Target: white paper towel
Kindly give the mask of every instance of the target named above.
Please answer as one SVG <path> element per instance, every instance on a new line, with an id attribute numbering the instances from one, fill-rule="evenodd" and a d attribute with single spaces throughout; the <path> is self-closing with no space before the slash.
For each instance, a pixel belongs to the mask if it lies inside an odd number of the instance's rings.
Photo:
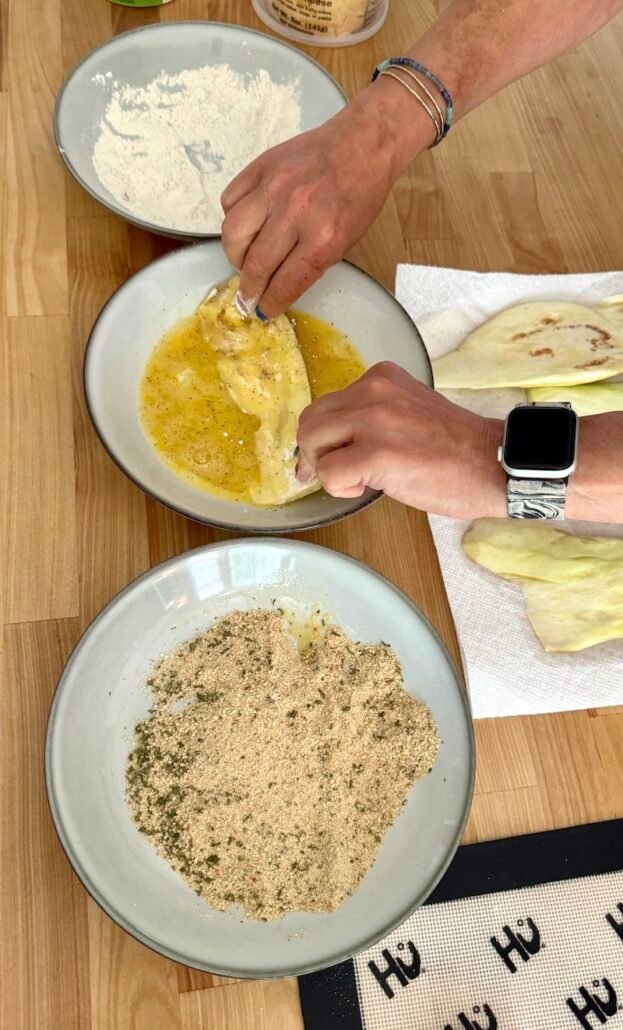
<path id="1" fill-rule="evenodd" d="M 463 655 L 474 718 L 539 713 L 623 704 L 623 641 L 608 642 L 575 654 L 545 654 L 529 623 L 520 586 L 501 579 L 466 559 L 459 542 L 469 523 L 433 515 L 429 519 Z M 623 273 L 533 276 L 498 273 L 492 274 L 426 266 L 400 265 L 397 271 L 396 296 L 417 324 L 432 360 L 456 348 L 470 331 L 507 306 L 520 302 L 545 299 L 571 301 L 590 305 L 606 297 L 623 292 Z M 484 414 L 503 417 L 512 405 L 525 398 L 523 390 L 448 391 L 452 399 Z M 623 527 L 567 522 L 563 527 L 584 535 L 623 536 Z"/>

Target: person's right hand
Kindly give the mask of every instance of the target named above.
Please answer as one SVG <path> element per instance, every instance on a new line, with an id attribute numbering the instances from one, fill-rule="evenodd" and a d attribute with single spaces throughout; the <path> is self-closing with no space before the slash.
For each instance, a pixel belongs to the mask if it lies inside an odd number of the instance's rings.
<path id="1" fill-rule="evenodd" d="M 251 308 L 259 305 L 268 318 L 276 317 L 288 307 L 356 242 L 379 212 L 392 185 L 388 156 L 375 150 L 374 136 L 365 120 L 347 108 L 323 126 L 294 138 L 264 153 L 242 172 L 223 193 L 222 201 L 225 217 L 222 229 L 224 249 L 229 260 L 241 273 L 240 294 Z"/>
<path id="2" fill-rule="evenodd" d="M 272 318 L 282 313 L 359 239 L 381 209 L 400 170 L 386 99 L 388 82 L 371 87 L 324 125 L 290 140 L 264 153 L 234 179 L 223 194 L 222 203 L 225 214 L 222 230 L 224 251 L 232 264 L 241 274 L 240 294 L 251 309 L 259 305 L 266 316 Z"/>

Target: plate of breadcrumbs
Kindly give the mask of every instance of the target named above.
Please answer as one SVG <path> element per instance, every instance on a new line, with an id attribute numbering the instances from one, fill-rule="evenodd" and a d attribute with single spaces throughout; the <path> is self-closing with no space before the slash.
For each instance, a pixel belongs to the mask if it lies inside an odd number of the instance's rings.
<path id="1" fill-rule="evenodd" d="M 457 848 L 472 798 L 474 758 L 471 722 L 465 691 L 438 637 L 411 601 L 385 579 L 351 558 L 312 544 L 269 539 L 219 542 L 156 566 L 125 589 L 95 619 L 69 659 L 52 703 L 46 743 L 46 780 L 53 819 L 69 861 L 91 896 L 128 933 L 166 957 L 199 969 L 239 977 L 266 977 L 298 974 L 331 965 L 370 946 L 405 919 L 431 893 Z"/>

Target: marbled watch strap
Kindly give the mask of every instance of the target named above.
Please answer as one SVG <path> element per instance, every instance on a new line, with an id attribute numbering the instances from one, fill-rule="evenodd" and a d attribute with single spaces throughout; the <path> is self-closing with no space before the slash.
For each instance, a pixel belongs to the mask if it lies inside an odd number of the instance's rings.
<path id="1" fill-rule="evenodd" d="M 567 480 L 534 480 L 509 477 L 507 481 L 508 507 L 508 513 L 510 518 L 561 520 L 565 518 L 565 500 Z"/>

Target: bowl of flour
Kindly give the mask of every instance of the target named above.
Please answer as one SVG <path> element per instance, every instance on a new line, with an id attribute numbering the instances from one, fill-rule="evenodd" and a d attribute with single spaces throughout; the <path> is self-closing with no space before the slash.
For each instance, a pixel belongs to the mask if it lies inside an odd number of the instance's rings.
<path id="1" fill-rule="evenodd" d="M 93 51 L 75 68 L 62 87 L 56 103 L 54 126 L 59 153 L 73 176 L 89 194 L 119 216 L 147 230 L 176 238 L 201 239 L 220 235 L 223 215 L 219 196 L 237 174 L 264 151 L 327 120 L 344 106 L 347 100 L 338 84 L 318 63 L 283 42 L 242 27 L 202 21 L 155 24 L 117 36 Z"/>

